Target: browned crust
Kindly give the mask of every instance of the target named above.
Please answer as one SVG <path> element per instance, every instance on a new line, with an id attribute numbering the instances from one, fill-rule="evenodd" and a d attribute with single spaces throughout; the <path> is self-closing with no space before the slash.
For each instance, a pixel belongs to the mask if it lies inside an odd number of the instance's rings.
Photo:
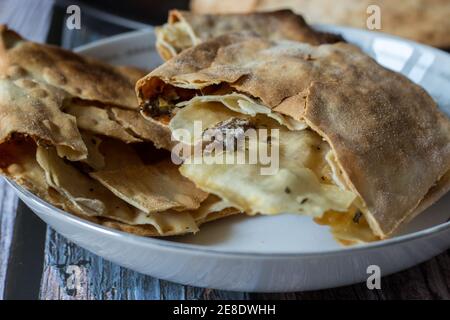
<path id="1" fill-rule="evenodd" d="M 310 88 L 304 117 L 313 129 L 320 133 L 331 145 L 350 186 L 364 200 L 369 212 L 367 219 L 371 227 L 379 237 L 385 237 L 393 232 L 405 220 L 410 216 L 432 187 L 450 167 L 450 127 L 449 120 L 437 110 L 436 106 L 424 91 L 415 89 L 392 76 L 376 87 L 359 82 L 361 87 L 339 93 L 339 83 L 313 84 Z M 364 91 L 371 87 L 372 92 L 384 92 L 376 95 L 368 94 Z"/>
<path id="2" fill-rule="evenodd" d="M 0 76 L 0 144 L 10 140 L 13 134 L 20 134 L 29 136 L 41 143 L 47 143 L 64 149 L 64 155 L 73 160 L 79 160 L 85 158 L 87 154 L 87 150 L 76 125 L 76 119 L 72 116 L 61 111 L 61 105 L 66 97 L 65 93 L 57 88 L 43 83 L 28 79 L 17 79 Z"/>
<path id="3" fill-rule="evenodd" d="M 109 105 L 118 105 L 122 108 L 134 109 L 137 115 L 137 103 L 133 88 L 137 79 L 144 75 L 144 71 L 131 67 L 116 67 L 107 65 L 93 59 L 84 57 L 57 47 L 35 43 L 27 41 L 4 25 L 0 25 L 0 117 L 2 124 L 0 128 L 0 143 L 7 141 L 13 134 L 17 133 L 30 136 L 38 142 L 56 146 L 60 156 L 65 156 L 71 160 L 80 160 L 86 157 L 86 147 L 83 142 L 77 127 L 76 118 L 63 110 L 68 100 L 77 100 L 102 106 Z"/>
<path id="4" fill-rule="evenodd" d="M 0 25 L 0 73 L 35 79 L 65 91 L 71 96 L 89 100 L 93 100 L 111 104 L 119 105 L 125 108 L 136 109 L 136 99 L 132 89 L 136 80 L 144 74 L 135 68 L 120 68 L 108 65 L 94 59 L 82 56 L 55 46 L 39 44 L 25 40 L 4 25 Z"/>
<path id="5" fill-rule="evenodd" d="M 437 201 L 450 191 L 450 171 L 448 171 L 428 192 L 426 196 L 422 200 L 417 207 L 405 220 L 406 223 L 411 220 L 434 204 Z"/>

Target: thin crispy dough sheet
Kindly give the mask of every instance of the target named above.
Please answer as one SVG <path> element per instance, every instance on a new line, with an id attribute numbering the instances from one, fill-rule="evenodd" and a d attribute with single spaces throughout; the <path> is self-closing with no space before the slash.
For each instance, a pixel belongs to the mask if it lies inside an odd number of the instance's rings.
<path id="1" fill-rule="evenodd" d="M 0 26 L 0 119 L 2 123 L 0 130 L 0 143 L 7 141 L 13 133 L 30 136 L 41 144 L 54 145 L 59 155 L 73 161 L 87 159 L 87 149 L 77 128 L 76 117 L 66 113 L 62 109 L 66 103 L 80 98 L 98 101 L 95 103 L 108 102 L 120 105 L 125 108 L 137 109 L 137 105 L 133 90 L 134 82 L 144 73 L 134 68 L 109 66 L 56 47 L 38 44 L 26 41 L 5 26 Z M 98 114 L 94 112 L 88 113 L 81 110 L 83 116 L 81 121 L 82 127 L 90 123 L 98 118 Z M 132 142 L 141 140 L 130 135 Z M 116 124 L 118 131 L 123 130 L 120 125 Z"/>
<path id="2" fill-rule="evenodd" d="M 29 139 L 14 139 L 0 145 L 0 167 L 1 173 L 16 182 L 41 198 L 59 208 L 70 212 L 84 219 L 120 230 L 146 236 L 171 236 L 197 232 L 200 225 L 218 218 L 238 213 L 237 210 L 221 205 L 220 199 L 210 196 L 197 210 L 181 212 L 167 211 L 148 215 L 117 198 L 100 184 L 82 173 L 56 155 L 55 149 L 51 148 L 36 147 L 35 143 Z M 38 162 L 36 159 L 37 151 Z"/>
<path id="3" fill-rule="evenodd" d="M 105 166 L 105 159 L 103 155 L 100 151 L 99 148 L 102 142 L 102 140 L 97 136 L 91 133 L 86 131 L 82 131 L 81 133 L 84 142 L 88 150 L 88 154 L 87 158 L 81 161 L 89 166 L 95 170 L 102 170 Z"/>
<path id="4" fill-rule="evenodd" d="M 198 227 L 205 223 L 211 222 L 220 219 L 233 215 L 238 214 L 239 210 L 227 206 L 218 198 L 212 195 L 210 195 L 197 210 L 189 211 L 189 213 L 193 218 Z M 106 221 L 99 219 L 98 223 L 114 228 L 118 230 L 143 236 L 158 236 L 158 233 L 152 225 L 131 225 L 112 220 Z M 171 235 L 175 236 L 184 234 L 188 232 L 177 233 L 173 231 L 167 231 L 165 235 L 169 236 Z M 159 215 L 163 216 L 167 213 L 162 213 Z"/>
<path id="5" fill-rule="evenodd" d="M 91 58 L 84 57 L 54 46 L 39 44 L 24 40 L 17 34 L 4 26 L 0 26 L 0 72 L 15 78 L 29 78 L 59 88 L 72 96 L 87 100 L 93 100 L 117 105 L 131 109 L 137 109 L 135 96 L 131 88 L 141 73 L 136 68 L 120 68 L 105 64 Z"/>
<path id="6" fill-rule="evenodd" d="M 334 153 L 336 162 L 349 189 L 361 197 L 366 208 L 366 217 L 374 233 L 382 238 L 390 235 L 403 221 L 411 216 L 427 193 L 450 168 L 450 120 L 440 112 L 432 99 L 424 90 L 401 75 L 385 69 L 353 45 L 342 43 L 315 47 L 305 44 L 283 41 L 270 41 L 246 34 L 229 34 L 211 40 L 185 51 L 137 82 L 137 93 L 142 105 L 166 92 L 167 84 L 180 88 L 196 90 L 205 90 L 213 85 L 226 83 L 234 90 L 251 96 L 274 111 L 306 123 L 329 143 Z"/>
<path id="7" fill-rule="evenodd" d="M 162 206 L 149 215 L 117 197 L 109 190 L 81 170 L 101 171 L 122 169 L 135 165 L 143 165 L 138 155 L 129 151 L 128 146 L 122 143 L 111 143 L 112 139 L 98 137 L 95 133 L 120 137 L 127 142 L 139 142 L 141 136 L 148 140 L 149 132 L 136 110 L 123 110 L 106 102 L 115 95 L 104 96 L 96 94 L 96 90 L 110 89 L 120 94 L 123 90 L 114 86 L 126 80 L 126 95 L 135 101 L 133 87 L 135 80 L 144 74 L 137 69 L 122 67 L 108 67 L 57 48 L 25 42 L 13 32 L 1 26 L 0 31 L 0 118 L 2 125 L 0 129 L 0 172 L 51 204 L 91 221 L 145 235 L 158 236 L 176 235 L 197 232 L 200 224 L 210 219 L 238 212 L 206 202 L 204 207 L 199 204 L 208 195 L 197 189 L 188 181 L 190 189 L 185 193 L 198 191 L 201 197 L 190 202 L 179 191 L 175 199 L 195 210 L 181 212 L 169 210 Z M 58 70 L 66 78 L 52 78 Z M 163 178 L 185 179 L 176 171 L 178 175 Z M 74 107 L 73 115 L 66 112 L 69 107 Z M 86 101 L 81 98 L 104 101 Z M 172 189 L 182 188 L 181 183 Z M 126 101 L 114 100 L 114 104 Z M 158 179 L 164 174 L 158 171 Z M 150 154 L 157 159 L 160 155 Z M 171 196 L 171 190 L 165 190 Z M 148 153 L 156 152 L 154 148 Z M 134 101 L 133 108 L 138 106 Z M 220 204 L 220 199 L 214 202 Z M 143 178 L 139 175 L 136 180 Z"/>
<path id="8" fill-rule="evenodd" d="M 207 40 L 230 32 L 251 31 L 263 37 L 274 40 L 279 39 L 286 39 L 318 45 L 324 43 L 333 43 L 342 41 L 341 37 L 334 35 L 313 30 L 301 17 L 288 10 L 262 13 L 238 14 L 210 15 L 204 15 L 196 14 L 186 11 L 173 10 L 169 12 L 168 23 L 160 27 L 156 28 L 157 41 L 156 45 L 159 52 L 163 59 L 168 60 L 183 50 Z"/>
<path id="9" fill-rule="evenodd" d="M 63 111 L 75 117 L 78 127 L 83 130 L 91 132 L 96 134 L 113 138 L 120 140 L 126 143 L 136 143 L 146 141 L 158 141 L 158 130 L 153 128 L 151 124 L 143 118 L 137 110 L 129 110 L 116 107 L 105 104 L 91 103 L 74 99 L 76 100 L 65 101 Z"/>
<path id="10" fill-rule="evenodd" d="M 191 0 L 191 7 L 194 13 L 203 14 L 246 13 L 257 11 L 267 11 L 283 9 L 290 9 L 299 14 L 303 14 L 309 23 L 321 23 L 350 26 L 367 29 L 367 20 L 373 12 L 367 13 L 369 5 L 376 5 L 380 7 L 381 11 L 381 31 L 393 34 L 427 44 L 443 48 L 450 48 L 450 18 L 450 0 L 403 0 L 399 6 L 398 1 L 386 0 L 260 0 L 229 0 L 225 1 L 215 0 Z"/>
<path id="11" fill-rule="evenodd" d="M 159 148 L 167 142 L 159 142 L 158 138 L 160 135 L 159 128 L 154 126 L 143 118 L 139 112 L 132 110 L 127 110 L 119 108 L 113 107 L 110 110 L 111 117 L 118 123 L 126 130 L 139 139 L 143 141 L 151 141 Z"/>
<path id="12" fill-rule="evenodd" d="M 52 192 L 48 187 L 45 177 L 45 173 L 36 161 L 36 144 L 30 139 L 16 138 L 2 144 L 0 144 L 0 170 L 1 174 L 21 185 L 39 197 L 50 202 L 56 206 L 61 207 L 62 203 L 61 198 L 57 196 L 57 192 Z"/>
<path id="13" fill-rule="evenodd" d="M 187 179 L 180 175 L 176 166 L 171 163 L 169 159 L 152 165 L 146 165 L 142 164 L 138 165 L 124 167 L 113 170 L 99 171 L 91 173 L 92 177 L 101 183 L 118 197 L 146 213 L 152 213 L 172 209 L 179 211 L 190 210 L 196 209 L 200 207 L 200 203 L 205 200 L 208 194 L 195 187 L 195 185 Z"/>
<path id="14" fill-rule="evenodd" d="M 38 141 L 56 146 L 60 156 L 73 160 L 79 160 L 87 157 L 87 149 L 78 130 L 75 117 L 64 113 L 59 109 L 65 96 L 64 92 L 52 86 L 29 79 L 15 79 L 5 76 L 0 76 L 0 144 L 6 142 L 15 133 L 29 136 Z"/>
<path id="15" fill-rule="evenodd" d="M 90 173 L 91 177 L 99 182 L 118 197 L 138 209 L 148 214 L 169 210 L 183 211 L 199 209 L 200 205 L 208 196 L 208 194 L 195 187 L 193 183 L 180 174 L 176 165 L 175 166 L 167 156 L 162 161 L 153 156 L 154 150 L 149 150 L 151 163 L 144 163 L 139 156 L 133 147 L 116 140 L 110 139 L 100 146 L 100 150 L 106 159 L 104 168 Z"/>
<path id="16" fill-rule="evenodd" d="M 81 129 L 97 134 L 118 139 L 127 143 L 132 143 L 141 142 L 142 140 L 134 136 L 115 120 L 111 118 L 111 114 L 106 107 L 101 107 L 92 105 L 78 104 L 74 100 L 73 102 L 67 103 L 64 109 L 64 112 L 71 115 L 76 118 L 77 126 Z"/>

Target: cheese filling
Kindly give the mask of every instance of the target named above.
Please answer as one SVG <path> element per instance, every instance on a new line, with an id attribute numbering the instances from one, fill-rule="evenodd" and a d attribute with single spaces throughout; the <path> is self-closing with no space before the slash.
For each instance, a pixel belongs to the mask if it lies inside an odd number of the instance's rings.
<path id="1" fill-rule="evenodd" d="M 247 160 L 251 151 L 263 149 L 267 150 L 271 147 L 276 146 L 273 150 L 277 150 L 277 160 L 278 168 L 271 174 L 261 174 L 261 169 L 266 163 L 237 163 L 237 161 L 224 163 L 215 163 L 212 154 L 195 155 L 185 161 L 180 170 L 182 174 L 191 180 L 200 188 L 220 197 L 233 206 L 249 214 L 278 214 L 287 212 L 303 214 L 320 217 L 329 210 L 345 212 L 351 207 L 356 197 L 354 193 L 334 182 L 333 172 L 327 160 L 327 154 L 331 152 L 328 144 L 317 134 L 308 128 L 306 124 L 272 112 L 270 108 L 262 105 L 242 94 L 233 93 L 224 95 L 197 96 L 188 101 L 177 104 L 178 110 L 170 121 L 169 126 L 175 139 L 191 146 L 201 141 L 202 136 L 195 136 L 195 121 L 201 119 L 203 131 L 234 118 L 251 121 L 256 129 L 278 130 L 276 135 L 271 135 L 270 139 L 260 140 L 255 144 L 247 144 L 245 150 L 225 150 L 224 154 L 232 159 L 242 158 Z M 179 130 L 186 130 L 193 135 L 179 134 Z"/>

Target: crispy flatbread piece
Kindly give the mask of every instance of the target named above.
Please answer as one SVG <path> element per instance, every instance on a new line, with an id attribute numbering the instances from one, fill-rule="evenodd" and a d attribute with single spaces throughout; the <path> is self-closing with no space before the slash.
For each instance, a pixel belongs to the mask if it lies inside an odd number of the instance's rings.
<path id="1" fill-rule="evenodd" d="M 383 68 L 358 48 L 346 43 L 316 46 L 288 41 L 273 41 L 246 34 L 228 34 L 205 42 L 183 52 L 152 72 L 137 83 L 137 93 L 142 107 L 153 109 L 145 114 L 157 121 L 161 118 L 156 111 L 164 105 L 164 123 L 177 119 L 177 112 L 197 101 L 196 95 L 208 95 L 219 101 L 224 94 L 237 96 L 236 103 L 247 110 L 249 105 L 263 105 L 273 112 L 307 124 L 308 130 L 325 140 L 332 152 L 326 161 L 333 172 L 333 184 L 356 195 L 355 205 L 361 210 L 375 235 L 384 238 L 393 233 L 402 223 L 415 214 L 429 192 L 439 196 L 443 193 L 431 188 L 436 185 L 443 187 L 438 181 L 450 170 L 450 121 L 438 108 L 432 98 L 420 87 L 401 75 Z M 220 196 L 224 185 L 217 185 L 214 176 L 193 174 L 188 177 L 206 190 Z M 225 199 L 235 206 L 239 187 L 233 186 L 236 191 L 232 198 Z M 209 172 L 226 176 L 218 169 Z M 246 95 L 248 99 L 240 99 L 238 95 Z M 223 102 L 223 107 L 230 108 L 227 104 Z"/>
<path id="2" fill-rule="evenodd" d="M 381 31 L 389 33 L 434 46 L 444 48 L 450 48 L 450 18 L 450 0 L 405 0 L 399 5 L 397 1 L 387 0 L 342 0 L 338 1 L 332 0 L 230 0 L 226 1 L 214 0 L 191 0 L 191 8 L 194 13 L 200 14 L 249 13 L 255 11 L 267 11 L 283 9 L 290 9 L 299 14 L 303 14 L 309 23 L 321 23 L 343 25 L 367 29 L 367 22 L 373 22 L 373 14 L 377 12 L 371 6 L 375 5 L 380 8 L 381 20 Z M 368 13 L 368 8 L 372 8 Z"/>
<path id="3" fill-rule="evenodd" d="M 102 170 L 105 166 L 105 159 L 103 155 L 100 151 L 99 148 L 102 142 L 102 140 L 97 136 L 89 132 L 83 131 L 81 133 L 84 142 L 88 150 L 88 154 L 87 158 L 81 161 L 86 164 L 90 167 L 95 170 Z"/>
<path id="4" fill-rule="evenodd" d="M 96 134 L 118 139 L 127 143 L 132 143 L 141 142 L 142 140 L 134 136 L 121 125 L 111 117 L 110 112 L 106 107 L 96 106 L 82 104 L 78 104 L 74 101 L 66 103 L 64 110 L 64 112 L 71 115 L 76 118 L 76 121 L 79 128 Z"/>
<path id="5" fill-rule="evenodd" d="M 35 142 L 31 139 L 17 136 L 7 142 L 0 144 L 0 171 L 2 175 L 7 177 L 30 191 L 39 197 L 50 202 L 56 206 L 61 206 L 62 200 L 57 196 L 57 192 L 53 192 L 48 187 L 45 177 L 45 173 L 36 161 L 36 147 Z"/>
<path id="6" fill-rule="evenodd" d="M 195 224 L 199 227 L 203 224 L 234 215 L 239 214 L 239 210 L 231 207 L 213 195 L 210 195 L 202 204 L 198 209 L 186 212 L 195 220 Z M 118 230 L 143 236 L 158 236 L 162 234 L 152 225 L 132 225 L 110 220 L 106 221 L 100 221 L 96 222 L 106 226 L 114 228 Z M 174 224 L 175 223 L 169 224 L 166 222 L 178 216 L 168 215 L 166 212 L 152 215 L 165 219 L 159 223 L 160 229 L 165 230 L 165 236 L 169 236 L 182 235 L 190 232 L 189 231 L 183 230 L 180 223 Z"/>
<path id="7" fill-rule="evenodd" d="M 131 89 L 140 73 L 136 68 L 120 68 L 105 64 L 91 58 L 85 57 L 54 46 L 34 43 L 23 39 L 15 32 L 2 25 L 0 29 L 0 73 L 4 73 L 13 78 L 29 78 L 59 88 L 71 96 L 83 99 L 118 105 L 125 108 L 133 109 L 137 108 L 135 95 Z"/>
<path id="8" fill-rule="evenodd" d="M 200 207 L 201 202 L 207 198 L 208 194 L 195 187 L 195 185 L 187 179 L 180 175 L 176 166 L 170 162 L 170 158 L 152 165 L 140 164 L 118 168 L 114 170 L 102 170 L 90 173 L 91 177 L 98 181 L 111 191 L 118 197 L 144 212 L 148 214 L 172 209 L 178 211 L 194 210 Z"/>
<path id="9" fill-rule="evenodd" d="M 301 16 L 295 14 L 289 10 L 261 13 L 237 14 L 209 15 L 194 14 L 187 11 L 172 10 L 169 14 L 168 23 L 156 29 L 157 40 L 156 46 L 162 58 L 168 60 L 182 51 L 209 39 L 228 33 L 246 31 L 253 32 L 263 37 L 274 40 L 283 39 L 309 43 L 315 45 L 326 43 L 334 43 L 344 40 L 339 36 L 317 31 L 310 27 Z"/>
<path id="10" fill-rule="evenodd" d="M 29 190 L 41 198 L 57 207 L 90 221 L 120 230 L 144 236 L 168 236 L 179 235 L 198 231 L 201 224 L 222 217 L 238 213 L 236 209 L 219 207 L 220 200 L 213 198 L 196 210 L 183 212 L 169 211 L 155 213 L 148 215 L 140 211 L 117 198 L 100 184 L 85 175 L 57 156 L 54 150 L 38 147 L 38 158 L 41 166 L 36 159 L 36 145 L 31 139 L 17 139 L 0 145 L 0 169 L 2 174 Z M 212 202 L 217 205 L 213 206 Z"/>
<path id="11" fill-rule="evenodd" d="M 0 131 L 0 143 L 6 142 L 12 134 L 16 133 L 25 136 L 29 136 L 40 143 L 55 146 L 59 155 L 73 161 L 87 159 L 87 149 L 78 130 L 76 117 L 64 112 L 63 107 L 74 99 L 84 99 L 97 104 L 106 103 L 130 109 L 138 109 L 133 89 L 134 83 L 143 73 L 135 68 L 110 66 L 102 63 L 53 46 L 33 43 L 25 40 L 2 24 L 0 31 L 0 116 L 3 125 Z M 96 112 L 84 113 L 81 123 L 85 125 L 90 115 L 94 121 L 100 116 Z M 132 141 L 141 141 L 137 138 L 128 137 Z"/>
<path id="12" fill-rule="evenodd" d="M 69 201 L 64 208 L 75 211 L 78 215 L 100 218 L 103 223 L 110 220 L 110 226 L 122 226 L 122 230 L 126 224 L 130 230 L 135 230 L 140 234 L 139 230 L 152 230 L 153 235 L 168 236 L 195 232 L 199 231 L 196 219 L 202 223 L 209 213 L 221 211 L 222 207 L 212 207 L 211 202 L 206 202 L 204 208 L 197 208 L 204 213 L 197 218 L 188 211 L 181 212 L 173 211 L 167 211 L 161 206 L 159 212 L 146 213 L 133 206 L 117 197 L 101 184 L 78 170 L 69 163 L 65 163 L 52 148 L 37 147 L 37 161 L 44 171 L 47 184 Z M 224 213 L 230 212 L 229 208 Z M 234 209 L 233 213 L 238 212 Z"/>
<path id="13" fill-rule="evenodd" d="M 170 236 L 196 232 L 201 224 L 234 214 L 240 212 L 221 204 L 220 199 L 210 196 L 197 210 L 181 212 L 168 211 L 147 215 L 117 198 L 100 184 L 90 178 L 56 155 L 55 150 L 36 146 L 32 139 L 12 139 L 6 143 L 0 145 L 0 167 L 1 173 L 46 201 L 61 209 L 68 211 L 87 220 L 123 231 L 145 236 Z M 35 159 L 37 151 L 39 162 Z M 54 189 L 54 185 L 59 191 Z"/>
<path id="14" fill-rule="evenodd" d="M 165 142 L 160 143 L 158 140 L 159 135 L 159 129 L 144 119 L 140 113 L 133 110 L 127 110 L 119 108 L 113 107 L 110 110 L 112 117 L 118 123 L 126 130 L 143 141 L 150 141 L 154 143 L 157 147 L 161 147 Z"/>
<path id="15" fill-rule="evenodd" d="M 79 160 L 87 157 L 87 149 L 84 143 L 76 125 L 76 120 L 73 116 L 64 113 L 59 109 L 65 96 L 64 92 L 53 86 L 27 79 L 18 79 L 14 80 L 6 76 L 0 77 L 0 119 L 1 123 L 0 132 L 0 144 L 9 140 L 13 134 L 19 134 L 29 136 L 39 142 L 56 146 L 59 156 L 74 160 Z"/>
<path id="16" fill-rule="evenodd" d="M 201 203 L 208 197 L 208 194 L 195 187 L 193 183 L 180 174 L 177 166 L 172 163 L 168 156 L 161 160 L 154 154 L 159 152 L 149 146 L 147 147 L 143 146 L 141 153 L 146 152 L 150 154 L 145 160 L 141 159 L 136 149 L 117 140 L 109 139 L 99 148 L 106 159 L 104 169 L 91 172 L 90 176 L 99 182 L 118 197 L 138 209 L 148 214 L 158 212 L 169 210 L 181 211 L 194 210 L 199 208 Z"/>
<path id="17" fill-rule="evenodd" d="M 88 172 L 111 172 L 131 168 L 153 168 L 146 160 L 161 161 L 161 154 L 154 147 L 141 151 L 144 160 L 136 152 L 134 147 L 109 137 L 115 137 L 128 143 L 148 140 L 151 132 L 145 125 L 146 121 L 139 116 L 133 88 L 135 81 L 142 75 L 142 71 L 133 68 L 109 66 L 55 47 L 28 42 L 2 25 L 0 31 L 0 118 L 2 125 L 0 129 L 0 173 L 57 207 L 94 222 L 143 235 L 160 236 L 175 235 L 197 232 L 200 224 L 213 219 L 239 212 L 220 206 L 220 199 L 205 202 L 205 207 L 200 204 L 207 198 L 207 194 L 195 188 L 192 184 L 179 174 L 176 167 L 161 166 L 152 170 L 158 179 L 165 179 L 167 189 L 159 190 L 156 186 L 159 181 L 153 181 L 153 190 L 146 190 L 149 198 L 166 195 L 176 209 L 181 209 L 184 204 L 189 211 L 166 210 L 166 206 L 154 207 L 146 212 L 142 211 L 116 196 L 99 182 L 89 176 Z M 144 177 L 135 171 L 133 177 L 139 183 Z M 109 185 L 114 185 L 115 177 L 110 177 Z M 168 162 L 167 154 L 162 154 Z"/>

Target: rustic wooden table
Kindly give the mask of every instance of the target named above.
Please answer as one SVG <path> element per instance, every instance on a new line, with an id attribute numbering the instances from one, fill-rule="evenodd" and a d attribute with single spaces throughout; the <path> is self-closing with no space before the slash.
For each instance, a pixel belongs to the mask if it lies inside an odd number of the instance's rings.
<path id="1" fill-rule="evenodd" d="M 382 290 L 368 290 L 365 284 L 312 292 L 264 294 L 256 294 L 241 292 L 229 292 L 179 285 L 140 274 L 114 264 L 94 255 L 65 239 L 43 223 L 22 203 L 17 198 L 5 182 L 0 177 L 0 299 L 168 299 L 236 299 L 240 300 L 257 299 L 371 299 L 375 300 L 394 299 L 450 299 L 450 250 L 420 265 L 399 273 L 382 278 Z M 56 10 L 52 16 L 53 0 L 0 0 L 0 23 L 8 23 L 25 36 L 36 41 L 58 43 L 70 48 L 110 35 L 93 30 L 87 25 L 83 25 L 82 30 L 75 32 L 61 31 L 61 26 L 55 23 Z M 123 27 L 103 28 L 117 32 L 125 31 Z"/>

